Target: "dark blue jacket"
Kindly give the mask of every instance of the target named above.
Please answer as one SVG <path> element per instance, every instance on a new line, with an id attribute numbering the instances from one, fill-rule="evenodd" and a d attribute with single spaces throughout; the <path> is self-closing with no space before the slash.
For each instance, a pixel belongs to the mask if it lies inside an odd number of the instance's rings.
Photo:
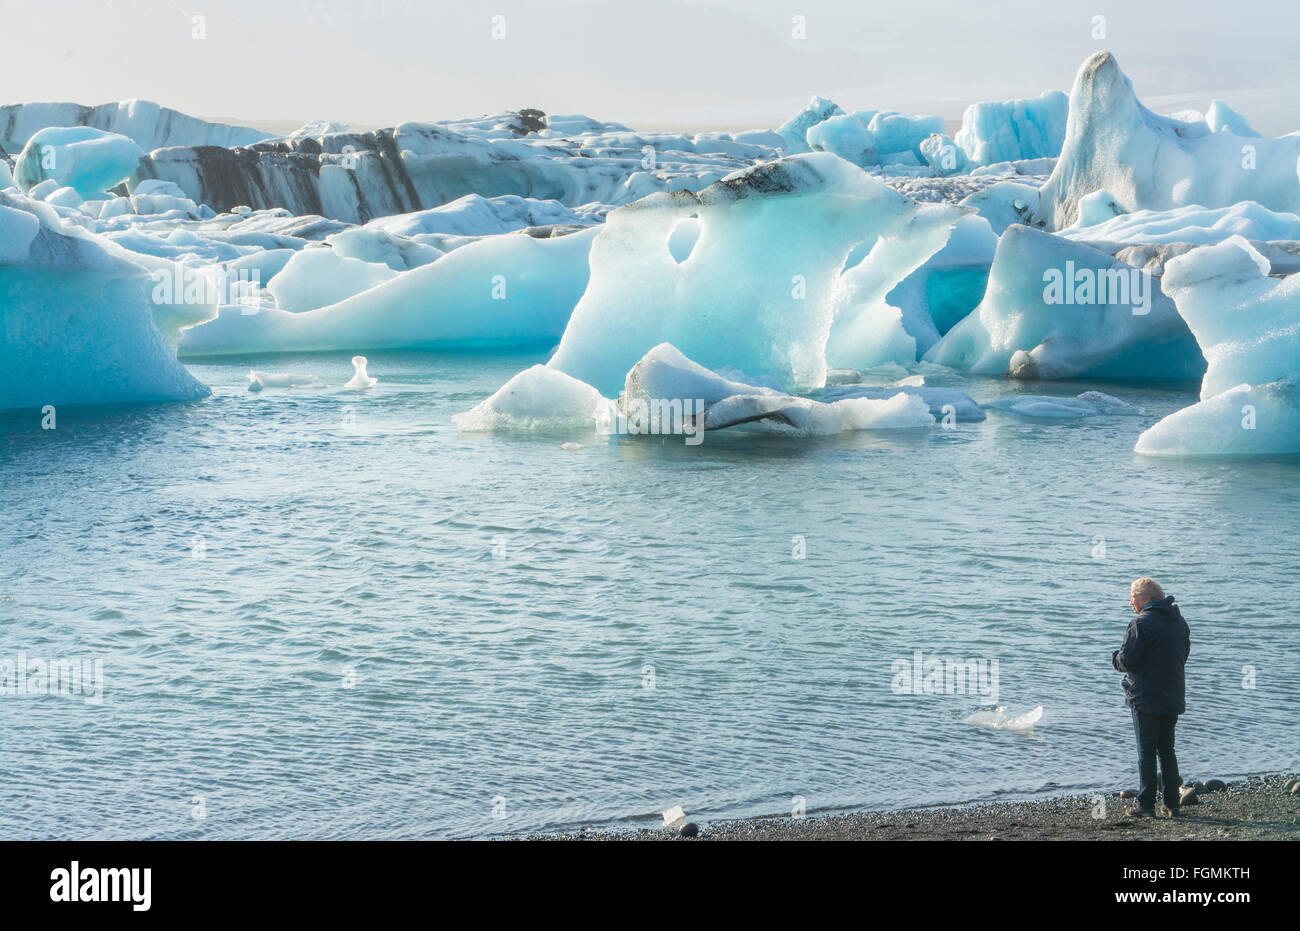
<path id="1" fill-rule="evenodd" d="M 1150 602 L 1129 623 L 1122 646 L 1111 656 L 1115 669 L 1126 673 L 1123 683 L 1127 705 L 1140 712 L 1153 715 L 1174 716 L 1185 713 L 1185 689 L 1184 666 L 1190 651 L 1190 629 L 1171 595 L 1162 600 Z"/>

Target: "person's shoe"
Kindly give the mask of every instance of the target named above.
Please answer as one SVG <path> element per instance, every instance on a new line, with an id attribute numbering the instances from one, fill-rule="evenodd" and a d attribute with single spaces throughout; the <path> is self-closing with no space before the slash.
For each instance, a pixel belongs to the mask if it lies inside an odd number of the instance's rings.
<path id="1" fill-rule="evenodd" d="M 1129 811 L 1130 818 L 1131 817 L 1139 819 L 1148 818 L 1156 818 L 1156 813 L 1154 808 L 1144 808 L 1139 806 Z"/>
<path id="2" fill-rule="evenodd" d="M 1169 816 L 1176 819 L 1180 817 L 1180 810 L 1181 806 L 1176 805 L 1174 806 L 1166 806 Z"/>

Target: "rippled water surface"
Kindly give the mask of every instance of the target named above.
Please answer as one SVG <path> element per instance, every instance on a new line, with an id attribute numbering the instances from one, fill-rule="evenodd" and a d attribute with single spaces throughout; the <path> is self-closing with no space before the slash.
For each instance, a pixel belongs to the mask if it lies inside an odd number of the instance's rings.
<path id="1" fill-rule="evenodd" d="M 0 696 L 0 836 L 27 838 L 345 838 L 440 837 L 658 823 L 658 812 L 678 803 L 696 820 L 784 812 L 802 795 L 809 813 L 1127 787 L 1135 782 L 1131 729 L 1110 657 L 1127 624 L 1128 581 L 1149 573 L 1179 598 L 1193 630 L 1187 710 L 1177 734 L 1184 775 L 1195 778 L 1297 768 L 1300 465 L 1295 460 L 1170 462 L 1139 459 L 1131 448 L 1142 428 L 1193 400 L 1193 390 L 1074 383 L 1030 390 L 1071 395 L 1095 386 L 1146 408 L 1147 415 L 1047 424 L 1000 412 L 956 429 L 795 441 L 711 434 L 696 448 L 674 438 L 460 436 L 450 421 L 537 358 L 377 353 L 369 368 L 382 382 L 365 395 L 328 389 L 246 392 L 247 361 L 192 366 L 215 394 L 199 404 L 61 411 L 51 432 L 34 412 L 3 419 L 0 658 L 102 659 L 103 703 L 46 695 Z M 998 701 L 1011 715 L 1044 706 L 1033 731 L 1015 733 L 967 723 L 981 696 L 894 694 L 892 664 L 919 651 L 938 658 L 998 660 Z M 252 361 L 275 371 L 317 372 L 340 384 L 351 374 L 345 355 Z M 981 402 L 1018 390 L 995 378 L 962 385 Z"/>

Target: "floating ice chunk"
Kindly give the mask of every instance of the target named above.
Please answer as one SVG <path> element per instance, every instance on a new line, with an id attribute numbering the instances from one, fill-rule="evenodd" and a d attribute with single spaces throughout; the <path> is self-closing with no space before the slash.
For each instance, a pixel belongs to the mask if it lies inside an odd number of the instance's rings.
<path id="1" fill-rule="evenodd" d="M 1208 365 L 1200 391 L 1203 400 L 1243 383 L 1259 385 L 1300 375 L 1300 277 L 1271 278 L 1269 262 L 1245 240 L 1235 236 L 1218 245 L 1203 247 L 1168 262 L 1162 284 L 1177 303 L 1177 309 L 1201 346 Z"/>
<path id="2" fill-rule="evenodd" d="M 999 242 L 983 302 L 925 355 L 926 360 L 973 373 L 1032 379 L 1094 377 L 1193 378 L 1203 372 L 1204 360 L 1186 325 L 1153 277 L 1093 248 L 1019 225 L 1008 228 Z"/>
<path id="3" fill-rule="evenodd" d="M 267 388 L 281 388 L 319 386 L 324 384 L 318 377 L 309 374 L 283 373 L 276 373 L 254 370 L 250 370 L 248 374 L 249 382 L 248 391 L 259 392 Z"/>
<path id="4" fill-rule="evenodd" d="M 1300 454 L 1300 386 L 1293 378 L 1256 386 L 1240 385 L 1168 415 L 1140 435 L 1134 450 L 1141 454 L 1160 457 L 1203 457 Z"/>
<path id="5" fill-rule="evenodd" d="M 198 399 L 209 391 L 176 361 L 154 319 L 150 278 L 142 267 L 122 257 L 123 251 L 82 229 L 64 226 L 52 207 L 17 195 L 0 192 L 0 357 L 4 363 L 0 381 L 0 409 L 61 405 Z"/>
<path id="6" fill-rule="evenodd" d="M 1041 705 L 1019 715 L 1008 714 L 1005 708 L 1000 706 L 994 709 L 984 709 L 974 712 L 965 719 L 965 723 L 994 729 L 1019 731 L 1032 729 L 1034 725 L 1042 721 L 1044 710 Z"/>
<path id="7" fill-rule="evenodd" d="M 1143 413 L 1142 409 L 1102 392 L 1089 391 L 1072 398 L 1031 395 L 1020 395 L 991 402 L 988 407 L 1011 412 L 1023 416 L 1054 419 L 1071 419 L 1108 414 L 1139 415 Z"/>
<path id="8" fill-rule="evenodd" d="M 880 399 L 857 397 L 828 403 L 787 395 L 739 395 L 724 399 L 706 408 L 704 426 L 707 431 L 734 427 L 779 435 L 826 436 L 848 431 L 912 429 L 934 426 L 935 421 L 924 401 L 901 391 Z"/>
<path id="9" fill-rule="evenodd" d="M 969 106 L 963 115 L 961 128 L 953 139 L 975 165 L 989 165 L 999 162 L 1059 156 L 1064 138 L 1070 97 L 1059 91 L 1048 91 L 1036 98 L 974 103 Z"/>
<path id="10" fill-rule="evenodd" d="M 809 128 L 806 135 L 807 145 L 813 151 L 831 152 L 861 167 L 873 165 L 877 160 L 877 150 L 874 137 L 856 114 L 840 114 L 829 118 Z"/>
<path id="11" fill-rule="evenodd" d="M 181 352 L 193 356 L 253 353 L 395 348 L 553 347 L 588 281 L 588 251 L 597 228 L 561 238 L 537 239 L 522 235 L 489 237 L 459 248 L 433 263 L 406 272 L 336 304 L 301 313 L 273 310 L 251 315 L 223 310 L 217 319 L 182 333 Z"/>
<path id="12" fill-rule="evenodd" d="M 730 379 L 710 370 L 687 357 L 671 343 L 661 343 L 648 351 L 626 374 L 621 397 L 628 400 L 641 399 L 699 399 L 707 406 L 736 395 L 754 395 L 786 398 L 787 396 L 776 390 Z"/>
<path id="13" fill-rule="evenodd" d="M 624 374 L 653 346 L 668 341 L 707 367 L 735 366 L 757 378 L 772 378 L 785 389 L 819 386 L 825 378 L 827 342 L 834 312 L 832 296 L 847 258 L 861 244 L 881 240 L 915 262 L 891 279 L 886 268 L 879 269 L 872 291 L 886 290 L 941 247 L 960 210 L 919 206 L 860 169 L 827 152 L 776 160 L 730 176 L 699 193 L 656 194 L 610 213 L 591 250 L 591 279 L 549 364 L 612 394 L 622 382 Z M 688 257 L 681 261 L 670 249 L 670 236 L 680 221 L 697 217 L 701 234 Z"/>
<path id="14" fill-rule="evenodd" d="M 21 189 L 30 190 L 45 180 L 55 180 L 56 187 L 71 186 L 83 198 L 91 198 L 104 192 L 134 175 L 140 160 L 146 153 L 128 137 L 87 127 L 49 127 L 32 135 L 15 162 L 14 180 Z"/>
<path id="15" fill-rule="evenodd" d="M 453 415 L 452 420 L 462 432 L 516 431 L 545 433 L 596 430 L 599 425 L 611 422 L 614 417 L 614 402 L 605 398 L 593 387 L 559 371 L 539 364 L 516 375 L 494 394 L 467 412 Z"/>
<path id="16" fill-rule="evenodd" d="M 354 390 L 363 390 L 372 387 L 379 380 L 367 374 L 367 359 L 363 356 L 353 356 L 351 361 L 354 371 L 352 378 L 345 384 L 343 388 Z"/>
<path id="17" fill-rule="evenodd" d="M 843 114 L 841 108 L 832 101 L 815 95 L 803 110 L 776 130 L 784 141 L 786 154 L 791 155 L 807 153 L 811 151 L 807 136 L 808 131 L 814 126 L 834 116 Z"/>
<path id="18" fill-rule="evenodd" d="M 385 264 L 366 262 L 340 255 L 330 248 L 303 249 L 292 256 L 282 270 L 266 286 L 274 298 L 278 308 L 294 314 L 334 304 L 395 278 L 398 274 Z"/>
<path id="19" fill-rule="evenodd" d="M 874 387 L 861 385 L 828 387 L 809 393 L 812 398 L 828 403 L 857 398 L 878 400 L 891 398 L 901 393 L 918 398 L 925 403 L 932 418 L 942 421 L 950 415 L 955 422 L 983 422 L 987 416 L 977 403 L 966 393 L 954 388 L 904 384 L 883 387 Z"/>
<path id="20" fill-rule="evenodd" d="M 1135 449 L 1144 454 L 1176 456 L 1300 453 L 1300 274 L 1280 279 L 1269 277 L 1269 262 L 1245 240 L 1235 236 L 1217 245 L 1202 247 L 1168 262 L 1163 282 L 1200 345 L 1208 363 L 1199 403 L 1163 419 L 1140 436 Z"/>
<path id="21" fill-rule="evenodd" d="M 676 347 L 666 343 L 654 347 L 628 372 L 618 403 L 619 411 L 632 422 L 655 421 L 654 412 L 678 403 L 684 413 L 687 403 L 698 416 L 697 405 L 703 405 L 703 429 L 714 430 L 737 427 L 784 435 L 819 436 L 854 430 L 908 429 L 933 426 L 935 421 L 925 401 L 902 390 L 888 391 L 872 398 L 859 393 L 828 403 L 724 378 L 684 356 Z"/>
<path id="22" fill-rule="evenodd" d="M 1037 217 L 1050 229 L 1061 229 L 1076 221 L 1080 199 L 1100 188 L 1107 189 L 1126 212 L 1144 209 L 1163 210 L 1195 204 L 1216 208 L 1251 199 L 1275 211 L 1300 212 L 1300 177 L 1297 173 L 1297 158 L 1300 154 L 1300 133 L 1273 139 L 1240 136 L 1226 131 L 1210 132 L 1204 122 L 1192 126 L 1154 114 L 1139 102 L 1129 81 L 1110 52 L 1095 53 L 1080 68 L 1071 93 L 1065 141 L 1054 172 L 1042 189 Z"/>

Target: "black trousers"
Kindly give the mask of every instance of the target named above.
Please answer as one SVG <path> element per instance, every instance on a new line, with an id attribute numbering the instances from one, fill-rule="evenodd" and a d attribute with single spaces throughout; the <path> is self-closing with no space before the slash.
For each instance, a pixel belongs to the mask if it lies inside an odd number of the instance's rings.
<path id="1" fill-rule="evenodd" d="M 1138 802 L 1141 809 L 1154 810 L 1157 791 L 1157 758 L 1163 781 L 1163 796 L 1165 805 L 1172 810 L 1177 809 L 1180 803 L 1179 788 L 1181 784 L 1174 747 L 1177 716 L 1166 716 L 1146 714 L 1134 710 L 1132 714 L 1138 747 L 1140 786 Z"/>

